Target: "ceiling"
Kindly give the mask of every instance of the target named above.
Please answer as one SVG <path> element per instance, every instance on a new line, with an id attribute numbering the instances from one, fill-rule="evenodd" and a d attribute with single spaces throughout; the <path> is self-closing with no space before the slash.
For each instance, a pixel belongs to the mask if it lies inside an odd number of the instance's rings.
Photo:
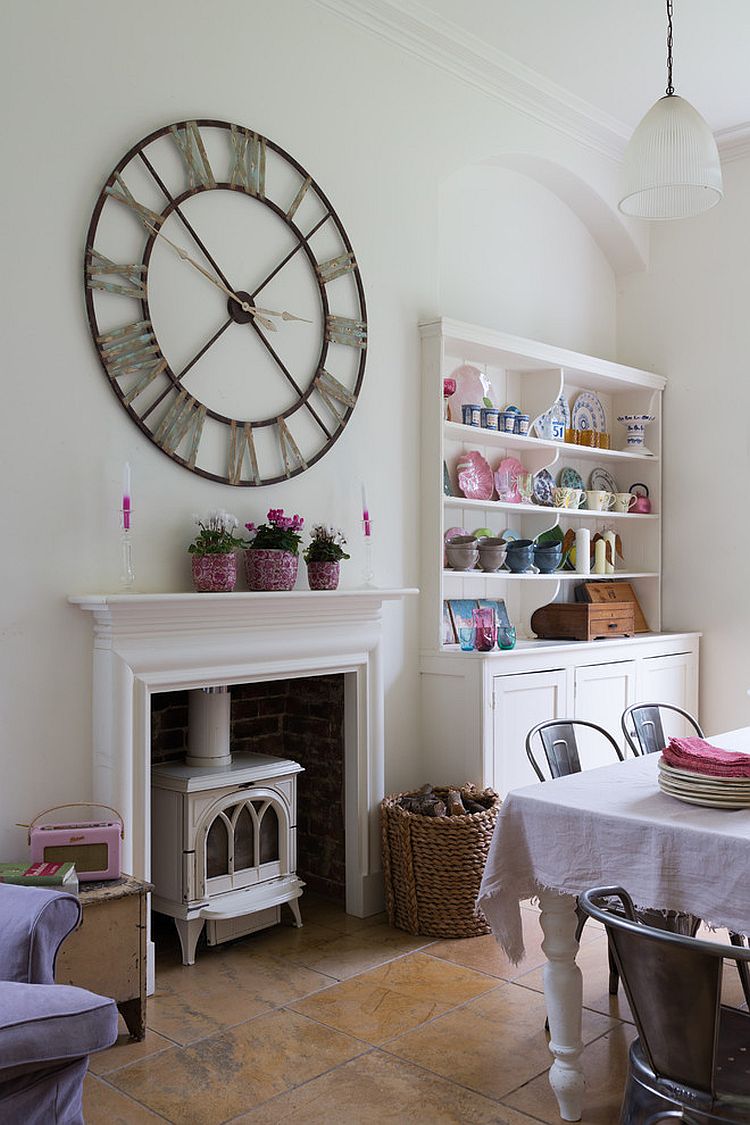
<path id="1" fill-rule="evenodd" d="M 487 46 L 506 55 L 632 129 L 655 100 L 663 93 L 666 83 L 666 10 L 664 0 L 525 0 L 396 0 L 394 5 L 421 19 L 437 18 L 452 23 Z M 674 89 L 698 109 L 715 132 L 750 122 L 750 79 L 746 65 L 750 40 L 750 4 L 745 0 L 674 0 Z"/>

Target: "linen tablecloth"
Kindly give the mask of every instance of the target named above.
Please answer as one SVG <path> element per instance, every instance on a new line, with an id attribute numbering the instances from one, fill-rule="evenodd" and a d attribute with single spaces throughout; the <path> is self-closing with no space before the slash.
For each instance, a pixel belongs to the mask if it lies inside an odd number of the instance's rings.
<path id="1" fill-rule="evenodd" d="M 689 805 L 661 793 L 657 786 L 658 753 L 511 791 L 504 799 L 491 844 L 478 901 L 496 937 L 512 961 L 519 962 L 524 954 L 520 902 L 547 888 L 575 896 L 596 885 L 622 885 L 638 907 L 693 913 L 711 925 L 746 934 L 750 931 L 750 810 L 729 811 Z M 747 746 L 717 735 L 716 744 L 744 750 Z"/>

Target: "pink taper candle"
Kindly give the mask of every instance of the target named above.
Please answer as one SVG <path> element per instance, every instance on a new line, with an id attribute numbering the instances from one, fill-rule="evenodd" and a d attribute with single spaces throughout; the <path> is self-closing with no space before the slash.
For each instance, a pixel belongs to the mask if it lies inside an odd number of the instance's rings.
<path id="1" fill-rule="evenodd" d="M 123 484 L 122 507 L 123 529 L 130 530 L 131 502 L 131 470 L 129 462 L 125 462 L 123 476 Z"/>
<path id="2" fill-rule="evenodd" d="M 371 526 L 369 508 L 367 502 L 366 493 L 364 483 L 361 484 L 362 503 L 362 518 L 365 537 L 370 537 L 371 533 Z"/>

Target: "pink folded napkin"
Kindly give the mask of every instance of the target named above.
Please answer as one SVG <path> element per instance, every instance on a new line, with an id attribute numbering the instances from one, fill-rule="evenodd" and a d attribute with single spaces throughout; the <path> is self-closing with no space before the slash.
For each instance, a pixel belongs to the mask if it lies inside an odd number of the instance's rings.
<path id="1" fill-rule="evenodd" d="M 680 738 L 673 737 L 662 752 L 663 759 L 670 766 L 712 776 L 750 778 L 750 754 L 721 749 L 698 737 Z"/>

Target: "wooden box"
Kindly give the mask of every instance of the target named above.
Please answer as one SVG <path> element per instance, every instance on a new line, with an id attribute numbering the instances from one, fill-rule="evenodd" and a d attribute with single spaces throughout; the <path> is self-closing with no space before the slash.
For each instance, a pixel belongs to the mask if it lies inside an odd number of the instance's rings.
<path id="1" fill-rule="evenodd" d="M 633 602 L 613 602 L 604 604 L 576 603 L 551 603 L 536 610 L 531 619 L 531 627 L 540 639 L 553 639 L 590 641 L 604 637 L 629 636 L 635 634 L 635 611 Z"/>
<path id="2" fill-rule="evenodd" d="M 153 886 L 125 875 L 121 879 L 83 884 L 79 896 L 83 909 L 83 922 L 62 944 L 56 960 L 55 977 L 57 983 L 75 985 L 114 999 L 132 1037 L 139 1040 L 144 1039 L 146 1027 L 146 917 L 147 895 Z"/>

